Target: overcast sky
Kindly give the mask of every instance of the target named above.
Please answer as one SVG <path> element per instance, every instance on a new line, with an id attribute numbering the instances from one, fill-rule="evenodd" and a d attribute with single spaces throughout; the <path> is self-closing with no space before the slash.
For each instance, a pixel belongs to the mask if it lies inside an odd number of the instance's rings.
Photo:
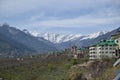
<path id="1" fill-rule="evenodd" d="M 0 23 L 7 23 L 20 29 L 27 29 L 31 31 L 44 32 L 62 33 L 73 34 L 79 34 L 77 33 L 83 34 L 87 34 L 100 31 L 107 31 L 120 27 L 120 0 L 0 0 Z"/>

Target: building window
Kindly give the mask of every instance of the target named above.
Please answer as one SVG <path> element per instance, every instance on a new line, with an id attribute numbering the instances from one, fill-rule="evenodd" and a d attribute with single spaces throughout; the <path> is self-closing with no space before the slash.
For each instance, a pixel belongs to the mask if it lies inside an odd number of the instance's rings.
<path id="1" fill-rule="evenodd" d="M 111 50 L 112 50 L 112 48 L 108 48 Z"/>
<path id="2" fill-rule="evenodd" d="M 109 48 L 104 48 L 107 50 Z"/>
<path id="3" fill-rule="evenodd" d="M 107 53 L 109 52 L 104 52 Z"/>
<path id="4" fill-rule="evenodd" d="M 116 40 L 117 43 L 120 43 L 118 42 L 120 41 Z"/>
<path id="5" fill-rule="evenodd" d="M 113 53 L 115 53 L 114 51 Z"/>
<path id="6" fill-rule="evenodd" d="M 111 47 L 112 47 L 112 45 L 108 45 Z"/>

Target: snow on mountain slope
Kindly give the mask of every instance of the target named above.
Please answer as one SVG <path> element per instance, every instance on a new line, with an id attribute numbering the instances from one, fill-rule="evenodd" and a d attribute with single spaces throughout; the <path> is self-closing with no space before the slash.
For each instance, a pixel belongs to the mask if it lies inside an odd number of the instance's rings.
<path id="1" fill-rule="evenodd" d="M 87 35 L 75 34 L 65 35 L 67 34 L 62 34 L 48 33 L 42 33 L 34 32 L 30 32 L 31 34 L 32 35 L 36 37 L 43 37 L 45 39 L 50 41 L 54 43 L 60 43 L 64 42 L 71 41 L 78 39 L 80 40 L 91 39 L 95 38 L 99 36 L 107 33 L 108 32 L 99 32 Z"/>
<path id="2" fill-rule="evenodd" d="M 43 37 L 45 39 L 50 41 L 54 43 L 59 43 L 66 42 L 72 40 L 74 40 L 82 36 L 80 34 L 76 35 L 66 35 L 62 34 L 48 33 L 43 33 L 31 32 L 32 35 L 38 37 Z"/>
<path id="3" fill-rule="evenodd" d="M 81 40 L 88 39 L 93 39 L 101 35 L 103 35 L 107 33 L 107 31 L 103 31 L 105 32 L 98 32 L 90 34 L 82 38 Z"/>

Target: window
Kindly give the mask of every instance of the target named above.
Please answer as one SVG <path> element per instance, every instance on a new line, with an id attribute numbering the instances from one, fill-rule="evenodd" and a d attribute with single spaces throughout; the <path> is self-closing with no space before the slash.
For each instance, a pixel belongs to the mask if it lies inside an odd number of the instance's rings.
<path id="1" fill-rule="evenodd" d="M 117 43 L 120 43 L 118 42 L 120 41 L 116 40 Z"/>
<path id="2" fill-rule="evenodd" d="M 111 50 L 112 50 L 112 48 L 108 48 Z"/>
<path id="3" fill-rule="evenodd" d="M 115 53 L 114 51 L 113 53 Z"/>
<path id="4" fill-rule="evenodd" d="M 112 47 L 112 45 L 109 46 Z"/>
<path id="5" fill-rule="evenodd" d="M 104 50 L 104 48 L 101 49 Z"/>
<path id="6" fill-rule="evenodd" d="M 107 53 L 109 52 L 104 52 Z"/>
<path id="7" fill-rule="evenodd" d="M 104 47 L 104 45 L 101 46 Z"/>
<path id="8" fill-rule="evenodd" d="M 107 50 L 109 48 L 104 48 Z"/>

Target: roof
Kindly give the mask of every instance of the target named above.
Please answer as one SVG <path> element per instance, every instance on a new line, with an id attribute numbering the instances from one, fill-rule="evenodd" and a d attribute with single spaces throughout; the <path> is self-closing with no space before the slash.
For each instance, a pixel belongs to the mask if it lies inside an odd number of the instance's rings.
<path id="1" fill-rule="evenodd" d="M 97 45 L 92 45 L 89 47 L 95 47 Z"/>
<path id="2" fill-rule="evenodd" d="M 106 45 L 116 45 L 114 40 L 104 40 L 100 41 L 97 45 L 99 46 Z"/>
<path id="3" fill-rule="evenodd" d="M 85 48 L 79 48 L 79 50 L 85 50 Z"/>

